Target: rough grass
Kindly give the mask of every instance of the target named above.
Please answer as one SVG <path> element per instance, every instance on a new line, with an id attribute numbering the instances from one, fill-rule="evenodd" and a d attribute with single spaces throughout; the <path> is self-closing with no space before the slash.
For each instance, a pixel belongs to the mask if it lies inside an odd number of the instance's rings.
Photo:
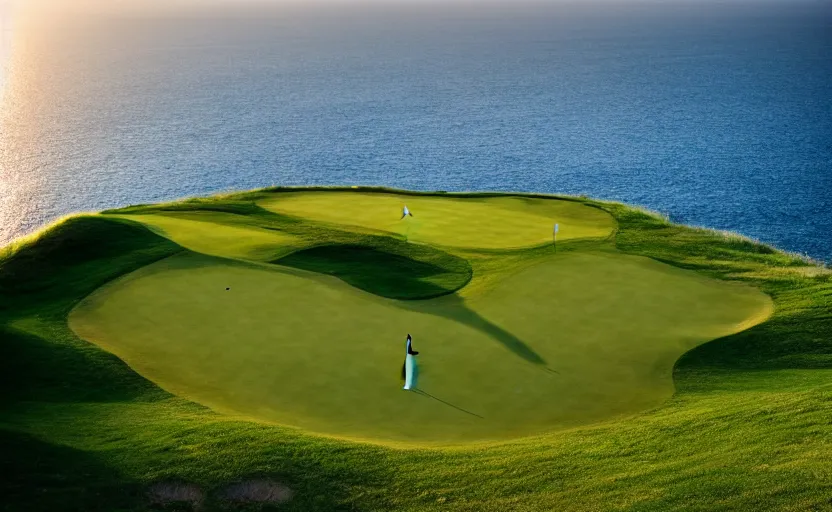
<path id="1" fill-rule="evenodd" d="M 177 251 L 179 247 L 140 228 L 113 222 L 91 223 L 88 218 L 42 233 L 40 239 L 55 238 L 41 248 L 37 240 L 21 255 L 5 253 L 0 264 L 0 341 L 5 352 L 0 360 L 0 454 L 2 510 L 146 510 L 148 489 L 158 481 L 190 482 L 207 491 L 205 511 L 225 508 L 218 496 L 225 486 L 245 480 L 272 479 L 293 488 L 294 498 L 280 507 L 287 510 L 830 510 L 832 445 L 830 371 L 832 367 L 832 285 L 831 274 L 779 250 L 767 255 L 717 234 L 690 229 L 611 203 L 591 203 L 608 210 L 619 223 L 615 243 L 620 251 L 652 257 L 705 275 L 753 284 L 773 296 L 777 311 L 768 322 L 738 334 L 712 341 L 685 354 L 674 367 L 676 394 L 661 407 L 624 420 L 475 449 L 398 450 L 307 436 L 296 431 L 226 418 L 161 391 L 111 355 L 78 339 L 66 326 L 65 316 L 76 302 L 107 281 Z M 56 249 L 64 236 L 75 255 Z M 27 321 L 26 333 L 9 325 Z M 71 240 L 84 236 L 90 243 L 72 245 Z"/>

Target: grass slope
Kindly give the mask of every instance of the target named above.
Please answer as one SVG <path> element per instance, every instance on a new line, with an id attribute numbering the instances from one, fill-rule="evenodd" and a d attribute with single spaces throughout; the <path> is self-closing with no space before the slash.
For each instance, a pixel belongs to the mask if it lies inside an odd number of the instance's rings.
<path id="1" fill-rule="evenodd" d="M 221 257 L 261 261 L 268 261 L 283 256 L 301 243 L 298 238 L 288 233 L 255 225 L 249 221 L 249 217 L 225 212 L 201 211 L 197 212 L 173 212 L 164 214 L 124 215 L 118 217 L 134 221 L 140 222 L 156 233 L 172 240 L 182 247 L 192 251 Z"/>
<path id="2" fill-rule="evenodd" d="M 221 488 L 230 482 L 268 476 L 293 487 L 296 497 L 281 510 L 823 510 L 831 508 L 832 480 L 828 463 L 832 454 L 830 369 L 832 365 L 832 282 L 829 271 L 747 241 L 670 224 L 659 218 L 616 204 L 592 203 L 613 215 L 619 226 L 613 243 L 619 251 L 651 257 L 709 276 L 752 284 L 772 296 L 777 310 L 766 323 L 701 346 L 685 354 L 674 366 L 675 395 L 660 407 L 625 419 L 474 449 L 394 449 L 309 436 L 295 430 L 231 419 L 161 391 L 114 357 L 74 336 L 65 321 L 72 306 L 104 283 L 182 249 L 136 225 L 93 217 L 73 219 L 0 256 L 0 338 L 2 342 L 0 420 L 3 510 L 146 510 L 146 486 L 159 481 L 187 481 L 200 485 L 208 497 L 203 511 L 228 508 L 219 498 Z M 260 193 L 167 206 L 200 214 L 221 211 L 323 241 L 344 242 L 326 226 L 267 218 L 251 201 L 271 194 Z M 497 265 L 490 258 L 476 254 L 469 257 L 475 276 Z M 460 291 L 474 296 L 499 284 L 483 278 Z M 507 254 L 500 265 L 522 270 L 526 260 Z M 132 212 L 156 212 L 159 207 L 136 207 Z"/>

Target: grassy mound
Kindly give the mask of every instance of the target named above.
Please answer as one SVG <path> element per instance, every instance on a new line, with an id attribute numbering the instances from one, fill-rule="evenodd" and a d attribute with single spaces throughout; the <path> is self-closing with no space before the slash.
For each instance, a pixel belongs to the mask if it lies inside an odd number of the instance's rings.
<path id="1" fill-rule="evenodd" d="M 351 285 L 379 296 L 396 299 L 421 299 L 437 297 L 451 293 L 463 287 L 471 278 L 471 266 L 463 259 L 438 251 L 416 246 L 416 250 L 403 251 L 411 257 L 369 247 L 348 245 L 314 246 L 279 259 L 275 263 L 287 266 L 334 276 Z"/>
<path id="2" fill-rule="evenodd" d="M 240 482 L 274 481 L 294 491 L 284 510 L 526 510 L 825 509 L 832 491 L 828 426 L 832 356 L 832 278 L 828 270 L 758 244 L 704 230 L 691 229 L 621 205 L 570 200 L 571 204 L 609 216 L 607 232 L 561 240 L 556 253 L 527 234 L 500 246 L 499 214 L 469 233 L 444 234 L 443 251 L 468 262 L 473 278 L 455 293 L 431 300 L 405 301 L 376 297 L 332 276 L 267 263 L 321 245 L 367 246 L 383 253 L 389 244 L 418 240 L 394 229 L 305 216 L 274 206 L 299 192 L 274 190 L 170 205 L 134 207 L 105 216 L 70 219 L 27 242 L 0 252 L 0 339 L 2 343 L 0 413 L 4 508 L 11 510 L 147 510 L 154 490 L 171 482 L 184 489 L 199 489 L 202 510 L 222 509 L 228 488 Z M 396 391 L 438 422 L 416 417 L 412 422 L 451 437 L 459 422 L 483 422 L 499 413 L 528 426 L 539 420 L 547 432 L 559 426 L 547 416 L 570 399 L 603 412 L 625 400 L 615 387 L 653 394 L 653 400 L 616 415 L 581 418 L 568 430 L 471 447 L 402 449 L 314 436 L 300 430 L 250 421 L 280 411 L 271 420 L 294 425 L 321 416 L 319 403 L 291 397 L 294 390 L 311 395 L 318 373 L 298 371 L 299 361 L 267 335 L 269 329 L 288 330 L 299 305 L 282 297 L 286 284 L 298 281 L 298 289 L 320 295 L 317 305 L 340 295 L 379 316 L 382 330 L 344 344 L 343 350 L 377 351 L 376 368 L 360 368 L 345 380 L 352 383 L 387 368 L 387 338 L 394 370 L 378 374 L 379 388 L 396 387 L 402 347 L 399 325 L 383 321 L 388 314 L 432 326 L 439 322 L 462 334 L 443 341 L 415 332 L 424 363 L 424 396 Z M 728 292 L 735 304 L 720 308 L 710 302 L 722 287 L 746 291 L 753 285 L 773 298 L 775 311 L 769 320 L 744 330 L 760 309 L 732 316 L 746 299 Z M 208 403 L 220 411 L 243 411 L 243 415 L 221 414 L 162 390 L 135 370 L 171 390 L 203 401 L 193 386 L 212 363 L 219 373 L 214 398 L 226 392 L 229 407 Z M 543 197 L 437 196 L 375 191 L 367 193 L 401 197 L 418 217 L 425 209 L 413 199 L 449 200 L 462 215 L 470 203 L 507 199 L 560 203 Z M 75 335 L 66 322 L 71 310 L 99 312 L 103 322 L 88 325 L 120 359 Z M 501 373 L 473 375 L 470 380 L 497 394 L 494 406 L 482 398 L 443 394 L 468 389 L 465 372 L 481 363 Z M 526 374 L 536 390 L 543 376 L 564 387 L 544 389 L 537 405 L 525 393 L 509 395 L 505 382 L 521 382 Z M 380 438 L 396 424 L 363 426 L 357 414 L 337 432 Z M 457 342 L 473 344 L 463 350 L 482 357 L 432 371 L 431 366 L 452 355 Z M 166 331 L 177 324 L 170 306 L 177 300 L 183 321 L 198 331 L 189 340 Z M 156 336 L 143 347 L 131 335 L 120 341 L 110 335 L 146 328 L 157 320 Z M 680 293 L 650 297 L 637 287 L 651 276 L 660 287 Z M 471 436 L 504 439 L 538 430 L 496 430 Z M 703 331 L 667 310 L 675 308 L 713 325 Z M 159 355 L 162 350 L 181 351 L 179 369 Z M 629 311 L 603 325 L 611 304 Z M 149 305 L 141 294 L 163 302 L 154 310 L 129 308 Z M 687 303 L 687 286 L 700 291 L 695 304 Z M 737 332 L 698 346 L 675 358 L 687 348 L 727 332 Z M 651 342 L 644 326 L 663 324 Z M 210 318 L 223 313 L 217 304 L 229 307 L 226 323 Z M 316 328 L 327 328 L 332 318 L 323 311 Z M 339 336 L 316 333 L 315 342 L 323 344 Z M 258 387 L 252 409 L 239 408 Z M 176 377 L 192 388 L 184 391 L 171 384 Z M 347 332 L 369 328 L 352 324 L 340 328 Z M 618 300 L 607 296 L 612 287 L 622 291 Z M 657 307 L 666 312 L 653 319 L 648 313 Z M 119 315 L 134 325 L 116 327 Z M 253 312 L 252 324 L 237 323 Z M 557 323 L 540 319 L 558 314 Z"/>

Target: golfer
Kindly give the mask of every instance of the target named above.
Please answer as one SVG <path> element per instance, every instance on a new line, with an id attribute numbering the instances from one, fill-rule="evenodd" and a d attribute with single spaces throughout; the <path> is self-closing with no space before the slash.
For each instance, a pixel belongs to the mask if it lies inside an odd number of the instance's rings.
<path id="1" fill-rule="evenodd" d="M 406 354 L 411 355 L 417 355 L 420 353 L 417 351 L 413 351 L 412 348 L 412 339 L 410 334 L 407 334 L 406 349 Z"/>
<path id="2" fill-rule="evenodd" d="M 415 357 L 419 352 L 412 350 L 412 339 L 410 334 L 408 333 L 406 343 L 406 356 L 405 361 L 402 367 L 402 377 L 405 382 L 403 389 L 408 390 L 414 388 L 416 384 L 416 374 L 417 370 Z"/>

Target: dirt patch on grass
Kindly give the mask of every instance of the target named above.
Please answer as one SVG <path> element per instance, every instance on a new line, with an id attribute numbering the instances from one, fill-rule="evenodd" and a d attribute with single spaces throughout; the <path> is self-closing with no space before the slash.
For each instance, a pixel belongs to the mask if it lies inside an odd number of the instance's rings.
<path id="1" fill-rule="evenodd" d="M 157 507 L 164 507 L 182 505 L 189 505 L 194 510 L 201 510 L 205 497 L 199 486 L 190 483 L 176 482 L 157 482 L 149 487 L 147 494 L 152 506 Z"/>
<path id="2" fill-rule="evenodd" d="M 293 494 L 292 490 L 283 484 L 269 480 L 249 480 L 230 485 L 221 491 L 220 496 L 224 500 L 237 503 L 268 503 L 275 504 L 288 502 L 292 498 Z"/>

